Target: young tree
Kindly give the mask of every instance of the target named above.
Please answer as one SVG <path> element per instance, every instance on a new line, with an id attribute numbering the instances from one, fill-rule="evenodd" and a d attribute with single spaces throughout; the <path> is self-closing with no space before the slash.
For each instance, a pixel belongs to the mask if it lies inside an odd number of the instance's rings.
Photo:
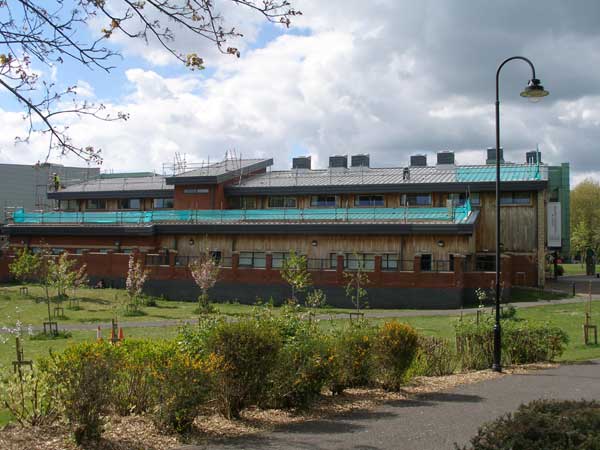
<path id="1" fill-rule="evenodd" d="M 584 261 L 587 249 L 592 249 L 597 256 L 600 249 L 600 205 L 598 201 L 600 198 L 600 183 L 591 179 L 586 179 L 577 185 L 570 193 L 571 213 L 571 245 L 574 250 L 580 253 Z"/>
<path id="2" fill-rule="evenodd" d="M 343 274 L 344 277 L 347 283 L 345 288 L 346 296 L 350 298 L 357 311 L 355 312 L 360 313 L 361 306 L 366 306 L 365 298 L 368 296 L 365 287 L 369 282 L 368 274 L 365 269 L 364 261 L 356 254 L 352 256 L 357 262 L 356 267 L 351 269 L 346 269 Z"/>
<path id="3" fill-rule="evenodd" d="M 125 120 L 129 117 L 123 113 L 109 114 L 103 105 L 75 101 L 76 85 L 61 89 L 53 83 L 39 80 L 39 71 L 31 67 L 32 60 L 46 66 L 56 66 L 67 61 L 109 72 L 120 55 L 108 46 L 109 38 L 116 36 L 156 43 L 191 70 L 203 68 L 204 59 L 195 52 L 183 53 L 176 48 L 175 37 L 181 35 L 197 45 L 207 41 L 215 45 L 222 53 L 240 56 L 238 49 L 225 45 L 228 39 L 243 36 L 236 28 L 225 28 L 222 10 L 239 7 L 261 14 L 267 21 L 280 23 L 287 27 L 292 17 L 301 13 L 293 9 L 287 0 L 224 0 L 218 3 L 211 0 L 73 0 L 0 0 L 0 85 L 22 105 L 28 125 L 28 134 L 18 139 L 26 142 L 33 133 L 41 133 L 49 136 L 49 152 L 55 149 L 63 154 L 72 153 L 89 160 L 101 161 L 100 150 L 90 145 L 79 145 L 73 142 L 67 133 L 68 123 L 63 119 L 85 115 L 105 120 Z M 106 25 L 95 32 L 86 25 L 101 21 Z"/>
<path id="4" fill-rule="evenodd" d="M 199 258 L 195 260 L 189 265 L 189 269 L 195 282 L 201 290 L 201 294 L 198 298 L 198 311 L 201 313 L 205 312 L 207 313 L 211 311 L 208 294 L 208 290 L 212 288 L 218 280 L 220 270 L 220 266 L 208 251 L 205 251 Z"/>
<path id="5" fill-rule="evenodd" d="M 39 256 L 31 252 L 26 248 L 22 248 L 17 254 L 16 258 L 9 266 L 9 271 L 16 279 L 22 283 L 24 283 L 36 277 L 40 262 Z"/>
<path id="6" fill-rule="evenodd" d="M 312 285 L 311 275 L 308 271 L 307 266 L 307 260 L 305 256 L 296 254 L 294 250 L 290 250 L 289 254 L 283 262 L 282 268 L 280 272 L 282 279 L 290 285 L 292 289 L 292 300 L 297 303 L 296 293 L 305 291 L 309 287 Z"/>
<path id="7" fill-rule="evenodd" d="M 140 302 L 139 299 L 144 285 L 150 272 L 142 266 L 141 260 L 136 262 L 134 255 L 131 255 L 128 264 L 128 270 L 126 282 L 126 289 L 129 301 L 128 308 L 133 312 L 138 312 Z"/>

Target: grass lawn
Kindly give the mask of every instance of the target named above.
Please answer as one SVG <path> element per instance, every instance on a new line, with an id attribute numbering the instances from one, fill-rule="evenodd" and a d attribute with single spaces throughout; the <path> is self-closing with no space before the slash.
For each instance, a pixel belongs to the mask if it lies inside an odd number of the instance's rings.
<path id="1" fill-rule="evenodd" d="M 564 275 L 585 275 L 585 264 L 575 263 L 577 264 L 560 264 L 563 266 L 564 270 Z M 596 265 L 596 273 L 600 272 L 600 265 Z"/>

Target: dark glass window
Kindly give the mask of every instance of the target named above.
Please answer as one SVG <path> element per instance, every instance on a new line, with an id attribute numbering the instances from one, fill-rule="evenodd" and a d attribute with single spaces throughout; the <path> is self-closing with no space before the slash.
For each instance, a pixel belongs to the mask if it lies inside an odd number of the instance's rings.
<path id="1" fill-rule="evenodd" d="M 384 206 L 384 195 L 359 195 L 355 197 L 355 206 L 364 207 L 369 207 Z"/>
<path id="2" fill-rule="evenodd" d="M 430 206 L 432 203 L 432 197 L 430 193 L 424 194 L 414 193 L 416 194 L 406 194 L 406 204 L 409 206 Z"/>
<path id="3" fill-rule="evenodd" d="M 102 199 L 88 199 L 86 202 L 86 209 L 93 210 L 102 210 L 106 209 L 106 200 Z"/>
<path id="4" fill-rule="evenodd" d="M 256 209 L 256 197 L 230 197 L 228 200 L 229 207 L 232 209 Z"/>
<path id="5" fill-rule="evenodd" d="M 270 196 L 268 202 L 269 208 L 296 208 L 297 202 L 296 197 L 280 196 Z"/>
<path id="6" fill-rule="evenodd" d="M 174 206 L 174 199 L 164 198 L 153 199 L 153 208 L 156 209 L 172 209 Z"/>
<path id="7" fill-rule="evenodd" d="M 79 211 L 78 202 L 77 200 L 70 199 L 72 200 L 61 200 L 60 203 L 60 209 L 61 209 L 65 211 Z"/>
<path id="8" fill-rule="evenodd" d="M 501 198 L 500 205 L 526 205 L 530 204 L 531 200 L 529 192 L 505 192 L 501 194 Z"/>
<path id="9" fill-rule="evenodd" d="M 432 269 L 432 255 L 430 254 L 424 254 L 422 255 L 421 256 L 421 271 L 431 271 Z"/>
<path id="10" fill-rule="evenodd" d="M 311 196 L 311 207 L 336 207 L 337 203 L 337 197 L 334 195 L 318 195 L 316 196 Z"/>
<path id="11" fill-rule="evenodd" d="M 264 252 L 240 252 L 239 257 L 239 266 L 243 267 L 266 268 L 266 258 Z"/>
<path id="12" fill-rule="evenodd" d="M 119 202 L 119 209 L 133 209 L 137 210 L 141 209 L 141 200 L 139 199 L 120 199 Z"/>

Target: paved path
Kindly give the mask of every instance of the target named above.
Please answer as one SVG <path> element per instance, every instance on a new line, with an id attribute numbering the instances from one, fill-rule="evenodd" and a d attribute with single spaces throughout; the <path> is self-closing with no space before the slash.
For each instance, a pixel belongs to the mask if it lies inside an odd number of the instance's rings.
<path id="1" fill-rule="evenodd" d="M 396 310 L 372 312 L 363 309 L 365 318 L 389 318 L 423 316 L 457 316 L 461 314 L 475 314 L 478 308 L 464 308 L 466 309 L 405 310 Z M 120 321 L 119 326 L 126 328 L 138 328 L 179 326 L 185 324 L 197 324 L 197 318 L 189 319 L 175 319 L 155 321 L 138 321 L 134 322 Z M 524 308 L 548 305 L 551 304 L 567 304 L 581 302 L 588 296 L 580 296 L 558 300 L 525 302 L 511 303 L 517 308 Z M 111 325 L 109 322 L 95 323 L 69 324 L 61 323 L 59 318 L 59 326 L 60 330 L 77 331 L 96 330 L 99 324 L 103 330 L 109 330 Z M 320 314 L 316 317 L 321 320 L 348 319 L 348 313 L 334 313 L 330 314 Z M 39 331 L 44 328 L 40 326 L 34 326 L 32 330 Z M 600 299 L 600 296 L 592 296 L 596 299 Z M 0 333 L 7 332 L 0 329 Z"/>
<path id="2" fill-rule="evenodd" d="M 572 399 L 600 399 L 600 360 L 592 362 L 574 365 L 565 365 L 555 369 L 532 372 L 526 375 L 508 375 L 501 378 L 464 386 L 442 393 L 424 395 L 410 400 L 390 402 L 371 411 L 361 411 L 317 421 L 283 427 L 273 432 L 250 437 L 230 439 L 199 446 L 182 446 L 179 450 L 263 450 L 298 449 L 332 450 L 341 449 L 366 450 L 437 450 L 452 449 L 455 442 L 464 446 L 480 425 L 508 412 L 513 411 L 522 403 L 541 398 Z"/>

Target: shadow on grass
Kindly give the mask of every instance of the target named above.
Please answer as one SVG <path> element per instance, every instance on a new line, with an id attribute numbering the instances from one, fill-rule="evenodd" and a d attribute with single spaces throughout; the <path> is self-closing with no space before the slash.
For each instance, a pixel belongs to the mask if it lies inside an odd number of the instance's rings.
<path id="1" fill-rule="evenodd" d="M 105 299 L 86 297 L 78 297 L 80 302 L 87 303 L 97 304 L 106 305 L 110 305 L 111 301 Z"/>

